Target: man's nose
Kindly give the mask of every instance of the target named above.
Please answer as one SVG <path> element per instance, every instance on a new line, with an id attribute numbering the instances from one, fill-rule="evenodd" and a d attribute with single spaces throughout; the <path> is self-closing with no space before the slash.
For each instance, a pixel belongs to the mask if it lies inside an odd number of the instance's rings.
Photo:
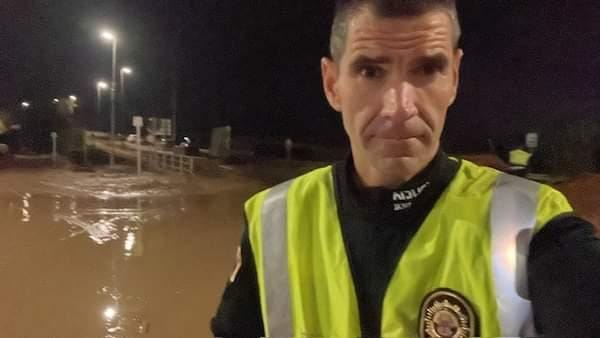
<path id="1" fill-rule="evenodd" d="M 383 105 L 381 115 L 390 118 L 397 118 L 401 120 L 405 120 L 417 114 L 418 111 L 415 102 L 416 97 L 414 88 L 409 82 L 402 82 L 400 85 L 391 87 L 384 91 L 383 96 Z"/>

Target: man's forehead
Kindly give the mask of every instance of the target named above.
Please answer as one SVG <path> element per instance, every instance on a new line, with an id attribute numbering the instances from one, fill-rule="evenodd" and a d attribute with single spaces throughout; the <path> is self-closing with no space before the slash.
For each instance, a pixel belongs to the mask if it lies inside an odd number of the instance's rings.
<path id="1" fill-rule="evenodd" d="M 352 49 L 352 45 L 361 44 L 368 42 L 377 42 L 408 45 L 431 42 L 444 43 L 452 44 L 453 31 L 452 33 L 452 23 L 449 15 L 442 10 L 437 10 L 429 11 L 419 16 L 408 16 L 384 18 L 377 16 L 370 10 L 363 9 L 358 12 L 350 19 L 348 33 L 348 40 Z"/>

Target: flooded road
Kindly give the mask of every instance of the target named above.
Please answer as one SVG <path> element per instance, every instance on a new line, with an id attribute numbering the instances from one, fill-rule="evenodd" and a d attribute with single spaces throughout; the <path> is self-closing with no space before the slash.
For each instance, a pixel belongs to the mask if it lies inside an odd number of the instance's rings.
<path id="1" fill-rule="evenodd" d="M 235 252 L 241 233 L 243 200 L 263 187 L 260 183 L 230 174 L 207 178 L 152 174 L 136 177 L 126 173 L 100 171 L 93 173 L 46 169 L 6 169 L 0 173 L 0 332 L 7 337 L 210 337 L 209 321 L 216 308 L 226 281 L 235 264 Z"/>

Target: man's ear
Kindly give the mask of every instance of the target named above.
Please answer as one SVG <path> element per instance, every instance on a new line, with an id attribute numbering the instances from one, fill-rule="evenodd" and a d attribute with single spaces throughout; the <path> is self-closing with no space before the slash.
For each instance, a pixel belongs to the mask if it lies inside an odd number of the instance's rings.
<path id="1" fill-rule="evenodd" d="M 323 86 L 326 97 L 331 107 L 336 111 L 341 112 L 341 104 L 339 95 L 336 87 L 338 76 L 338 65 L 331 59 L 324 56 L 321 60 L 321 69 Z"/>
<path id="2" fill-rule="evenodd" d="M 462 59 L 464 55 L 464 53 L 462 49 L 458 48 L 455 52 L 453 65 L 452 66 L 452 70 L 454 79 L 453 88 L 453 94 L 449 103 L 449 107 L 453 104 L 455 100 L 457 95 L 460 82 L 460 70 Z"/>

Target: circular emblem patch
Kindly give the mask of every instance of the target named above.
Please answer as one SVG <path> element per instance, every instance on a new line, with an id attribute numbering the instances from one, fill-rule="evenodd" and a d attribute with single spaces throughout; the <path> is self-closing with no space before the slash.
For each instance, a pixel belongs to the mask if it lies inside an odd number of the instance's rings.
<path id="1" fill-rule="evenodd" d="M 420 319 L 420 337 L 425 338 L 465 338 L 472 337 L 477 335 L 476 329 L 477 321 L 471 305 L 466 298 L 454 291 L 445 289 L 441 289 L 435 291 L 427 296 L 424 300 L 421 310 Z"/>

